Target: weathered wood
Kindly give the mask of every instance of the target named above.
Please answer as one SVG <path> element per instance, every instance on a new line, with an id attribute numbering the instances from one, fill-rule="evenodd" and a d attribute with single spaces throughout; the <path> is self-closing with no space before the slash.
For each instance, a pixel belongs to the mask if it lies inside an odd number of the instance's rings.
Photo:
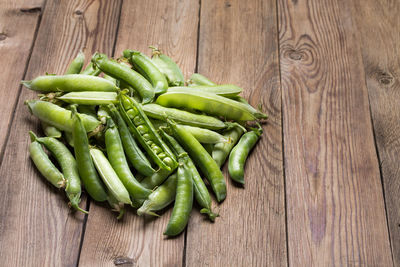
<path id="1" fill-rule="evenodd" d="M 361 38 L 361 48 L 371 109 L 376 142 L 380 161 L 384 188 L 389 230 L 389 234 L 391 241 L 393 258 L 395 266 L 400 266 L 400 211 L 399 206 L 400 178 L 400 166 L 399 162 L 400 156 L 400 87 L 399 81 L 400 69 L 399 61 L 400 53 L 400 36 L 398 30 L 400 26 L 400 2 L 383 0 L 377 1 L 355 1 L 355 7 L 352 13 L 357 23 Z"/>
<path id="2" fill-rule="evenodd" d="M 0 73 L 0 90 L 1 94 L 0 101 L 0 133 L 0 163 L 2 159 L 3 146 L 6 140 L 6 136 L 9 131 L 15 105 L 19 93 L 20 81 L 24 76 L 28 60 L 31 52 L 31 48 L 34 41 L 36 28 L 37 28 L 42 8 L 44 4 L 44 0 L 20 0 L 16 1 L 0 0 L 0 57 L 3 63 L 10 67 L 4 67 Z"/>
<path id="3" fill-rule="evenodd" d="M 351 15 L 351 2 L 338 0 L 304 1 L 279 0 L 279 23 L 281 76 L 282 92 L 287 214 L 289 264 L 299 266 L 331 266 L 335 265 L 368 266 L 391 266 L 392 264 L 379 167 L 374 143 L 367 92 L 357 36 Z"/>
<path id="4" fill-rule="evenodd" d="M 0 171 L 0 177 L 2 185 L 0 189 L 0 257 L 4 266 L 72 266 L 77 264 L 84 217 L 81 213 L 71 213 L 67 205 L 67 201 L 63 193 L 53 189 L 36 170 L 28 156 L 29 130 L 38 131 L 38 121 L 29 114 L 28 110 L 23 104 L 26 99 L 35 98 L 35 93 L 24 88 L 18 101 L 9 139 L 7 145 Z M 80 49 L 86 47 L 86 52 L 88 56 L 96 49 L 106 52 L 111 53 L 115 38 L 120 5 L 120 1 L 93 1 L 89 3 L 85 1 L 48 1 L 44 11 L 37 37 L 27 71 L 26 79 L 30 79 L 45 72 L 54 73 L 62 73 L 71 59 L 75 56 Z M 85 207 L 85 201 L 81 204 Z"/>
<path id="5" fill-rule="evenodd" d="M 170 211 L 164 213 L 162 217 L 154 219 L 145 219 L 136 215 L 134 209 L 129 209 L 121 223 L 117 221 L 114 214 L 107 208 L 96 205 L 91 205 L 90 213 L 87 224 L 86 231 L 81 253 L 80 266 L 112 266 L 116 263 L 126 262 L 135 266 L 182 266 L 184 243 L 184 233 L 175 239 L 167 239 L 162 235 L 170 216 Z M 117 40 L 115 57 L 119 57 L 124 49 L 135 49 L 150 54 L 149 45 L 156 45 L 177 62 L 186 76 L 194 71 L 196 60 L 196 48 L 199 6 L 198 1 L 163 1 L 124 1 L 122 8 L 119 30 Z"/>
<path id="6" fill-rule="evenodd" d="M 234 83 L 244 88 L 244 95 L 254 107 L 261 103 L 264 111 L 269 115 L 267 124 L 263 126 L 264 134 L 247 161 L 245 172 L 245 188 L 238 187 L 232 183 L 225 168 L 224 172 L 228 186 L 227 199 L 220 205 L 214 208 L 221 214 L 214 223 L 210 223 L 194 209 L 188 228 L 186 254 L 186 266 L 206 266 L 287 266 L 285 222 L 283 164 L 282 159 L 281 102 L 278 61 L 276 1 L 209 1 L 201 2 L 198 72 L 219 83 Z"/>

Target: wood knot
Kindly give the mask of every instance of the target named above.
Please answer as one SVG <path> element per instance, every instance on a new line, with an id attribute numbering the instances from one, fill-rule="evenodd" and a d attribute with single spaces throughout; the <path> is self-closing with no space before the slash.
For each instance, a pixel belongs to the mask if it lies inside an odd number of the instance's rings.
<path id="1" fill-rule="evenodd" d="M 386 72 L 379 72 L 377 76 L 378 80 L 379 83 L 383 85 L 387 86 L 393 83 L 394 77 L 390 74 Z"/>
<path id="2" fill-rule="evenodd" d="M 227 8 L 231 7 L 231 3 L 228 1 L 225 2 L 225 7 Z"/>
<path id="3" fill-rule="evenodd" d="M 80 16 L 84 13 L 82 11 L 78 9 L 79 10 L 75 10 L 74 14 L 78 16 Z"/>
<path id="4" fill-rule="evenodd" d="M 0 41 L 2 41 L 6 39 L 8 37 L 7 34 L 3 33 L 0 33 Z"/>
<path id="5" fill-rule="evenodd" d="M 114 265 L 119 266 L 119 265 L 130 266 L 134 266 L 136 265 L 136 261 L 134 259 L 124 256 L 117 256 L 114 260 Z"/>
<path id="6" fill-rule="evenodd" d="M 295 50 L 292 50 L 288 52 L 288 55 L 290 59 L 298 61 L 298 60 L 302 60 L 304 56 L 303 53 L 300 52 Z"/>

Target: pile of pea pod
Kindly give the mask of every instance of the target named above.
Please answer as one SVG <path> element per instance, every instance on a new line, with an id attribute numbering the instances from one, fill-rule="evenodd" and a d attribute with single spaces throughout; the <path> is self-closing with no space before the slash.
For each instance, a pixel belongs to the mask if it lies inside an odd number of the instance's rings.
<path id="1" fill-rule="evenodd" d="M 115 60 L 104 54 L 96 53 L 84 69 L 85 56 L 81 51 L 62 75 L 47 74 L 22 83 L 25 87 L 38 92 L 38 99 L 29 100 L 25 102 L 31 113 L 40 120 L 45 136 L 41 137 L 30 131 L 31 142 L 29 148 L 30 156 L 38 170 L 55 187 L 65 190 L 71 208 L 87 213 L 80 205 L 82 189 L 96 202 L 107 201 L 120 220 L 125 211 L 124 204 L 136 208 L 139 216 L 145 215 L 158 216 L 156 212 L 162 210 L 174 202 L 172 214 L 164 234 L 170 236 L 178 235 L 185 229 L 195 200 L 200 208 L 200 212 L 213 221 L 219 215 L 212 210 L 211 189 L 218 203 L 226 198 L 226 184 L 221 168 L 228 158 L 229 177 L 239 185 L 244 185 L 244 168 L 246 159 L 262 133 L 261 124 L 268 116 L 250 105 L 239 94 L 243 91 L 240 87 L 229 84 L 218 85 L 198 73 L 193 74 L 187 82 L 177 64 L 157 48 L 151 47 L 153 51 L 151 58 L 138 51 L 125 50 L 120 58 Z"/>

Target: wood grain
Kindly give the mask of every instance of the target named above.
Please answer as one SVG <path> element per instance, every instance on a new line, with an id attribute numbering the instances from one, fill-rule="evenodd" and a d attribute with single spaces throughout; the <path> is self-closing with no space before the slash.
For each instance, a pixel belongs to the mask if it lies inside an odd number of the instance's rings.
<path id="1" fill-rule="evenodd" d="M 0 171 L 0 177 L 2 184 L 0 191 L 0 257 L 4 266 L 75 266 L 77 262 L 84 218 L 83 214 L 70 212 L 63 192 L 59 192 L 51 187 L 36 170 L 28 156 L 29 130 L 38 131 L 38 121 L 30 115 L 23 103 L 27 99 L 34 98 L 36 94 L 23 88 L 17 104 L 15 115 Z M 87 54 L 92 54 L 94 47 L 111 54 L 115 36 L 120 2 L 114 1 L 49 1 L 44 10 L 42 20 L 27 71 L 26 79 L 30 79 L 45 72 L 54 73 L 62 73 L 71 59 L 75 56 L 80 49 L 86 47 Z M 81 205 L 85 206 L 85 200 Z"/>
<path id="2" fill-rule="evenodd" d="M 1 94 L 0 101 L 0 133 L 0 163 L 1 163 L 5 142 L 10 128 L 16 101 L 20 91 L 20 80 L 24 77 L 27 63 L 28 62 L 35 36 L 36 31 L 44 3 L 44 0 L 20 0 L 16 1 L 0 0 L 0 57 L 4 63 L 11 67 L 3 68 L 0 74 L 0 90 Z"/>
<path id="3" fill-rule="evenodd" d="M 174 239 L 167 239 L 162 235 L 170 216 L 170 210 L 164 213 L 162 217 L 155 219 L 145 219 L 136 215 L 133 209 L 127 212 L 122 222 L 117 221 L 114 214 L 107 208 L 96 205 L 91 205 L 90 213 L 87 224 L 80 260 L 80 266 L 112 266 L 119 263 L 125 263 L 131 266 L 182 266 L 184 243 L 184 234 Z M 186 76 L 194 71 L 196 60 L 196 49 L 199 5 L 197 0 L 185 1 L 160 1 L 124 1 L 122 8 L 119 30 L 117 40 L 115 57 L 119 57 L 124 49 L 128 48 L 150 53 L 149 45 L 156 45 L 179 64 Z"/>
<path id="4" fill-rule="evenodd" d="M 232 83 L 243 87 L 245 96 L 254 107 L 262 104 L 263 109 L 269 116 L 268 123 L 263 126 L 264 134 L 247 161 L 245 172 L 245 188 L 238 187 L 231 182 L 225 167 L 224 172 L 228 186 L 227 198 L 223 203 L 215 208 L 221 214 L 214 223 L 208 222 L 197 210 L 193 211 L 188 227 L 186 255 L 186 266 L 197 266 L 200 262 L 202 266 L 287 266 L 284 195 L 284 187 L 282 153 L 281 100 L 278 59 L 276 1 L 210 1 L 201 2 L 198 72 L 219 83 Z"/>
<path id="5" fill-rule="evenodd" d="M 330 266 L 339 265 L 362 266 L 391 266 L 392 264 L 380 175 L 369 112 L 368 98 L 356 29 L 351 16 L 351 7 L 348 1 L 337 0 L 307 1 L 279 0 L 279 30 L 283 117 L 287 210 L 289 264 L 297 266 Z"/>
<path id="6" fill-rule="evenodd" d="M 398 29 L 400 28 L 400 2 L 383 0 L 379 1 L 369 1 L 355 1 L 353 12 L 361 37 L 361 48 L 371 109 L 376 142 L 378 150 L 384 187 L 387 215 L 392 248 L 392 253 L 395 266 L 400 266 L 400 212 L 399 205 L 400 179 L 400 167 L 399 163 L 400 153 L 400 107 L 399 103 L 400 95 L 400 66 L 399 62 L 400 52 L 400 37 Z"/>

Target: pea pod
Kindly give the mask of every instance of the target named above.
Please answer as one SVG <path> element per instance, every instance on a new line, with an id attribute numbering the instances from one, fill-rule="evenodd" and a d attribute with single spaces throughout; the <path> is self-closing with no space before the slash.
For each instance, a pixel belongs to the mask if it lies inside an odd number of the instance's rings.
<path id="1" fill-rule="evenodd" d="M 185 125 L 181 125 L 185 130 L 189 132 L 201 143 L 209 143 L 213 144 L 221 142 L 226 143 L 230 142 L 229 138 L 227 138 L 218 133 L 217 132 L 202 128 Z"/>
<path id="2" fill-rule="evenodd" d="M 141 75 L 127 66 L 124 65 L 112 60 L 109 60 L 106 55 L 97 53 L 92 59 L 92 62 L 100 69 L 105 73 L 119 80 L 121 80 L 127 83 L 131 86 L 138 92 L 142 99 L 142 103 L 148 103 L 152 101 L 154 97 L 155 93 L 153 88 L 151 84 Z"/>
<path id="3" fill-rule="evenodd" d="M 78 74 L 68 74 L 66 75 L 51 75 L 39 76 L 34 79 L 30 81 L 22 81 L 21 83 L 28 88 L 35 91 L 46 92 L 50 92 L 59 91 L 63 92 L 86 91 L 98 91 L 115 92 L 118 88 L 111 82 L 103 78 L 90 75 Z"/>
<path id="4" fill-rule="evenodd" d="M 143 199 L 147 197 L 151 192 L 150 190 L 143 187 L 135 178 L 131 172 L 127 163 L 122 144 L 118 131 L 114 123 L 111 118 L 107 118 L 107 129 L 105 133 L 105 141 L 107 152 L 108 158 L 111 165 L 117 174 L 123 184 L 128 191 L 132 198 Z"/>
<path id="5" fill-rule="evenodd" d="M 122 142 L 123 148 L 128 159 L 135 169 L 140 173 L 144 175 L 149 176 L 153 175 L 156 171 L 152 168 L 151 164 L 143 153 L 138 146 L 130 133 L 128 127 L 119 112 L 113 104 L 107 106 L 109 107 L 110 114 L 117 126 Z"/>
<path id="6" fill-rule="evenodd" d="M 206 77 L 198 73 L 193 73 L 190 78 L 189 82 L 189 86 L 194 85 L 199 85 L 212 86 L 217 85 Z"/>
<path id="7" fill-rule="evenodd" d="M 244 184 L 244 167 L 245 163 L 250 151 L 254 147 L 262 133 L 261 127 L 260 129 L 255 129 L 246 133 L 240 138 L 239 142 L 232 150 L 229 157 L 228 171 L 230 176 L 234 181 Z"/>
<path id="8" fill-rule="evenodd" d="M 188 132 L 182 127 L 169 120 L 169 124 L 174 136 L 189 154 L 190 156 L 198 166 L 207 179 L 210 183 L 213 190 L 216 196 L 218 203 L 225 199 L 226 195 L 226 185 L 224 177 L 219 167 L 216 163 L 200 143 Z"/>
<path id="9" fill-rule="evenodd" d="M 72 61 L 68 67 L 65 73 L 66 74 L 77 74 L 81 72 L 85 60 L 85 56 L 83 52 L 81 50 L 76 57 L 76 58 L 72 60 Z"/>
<path id="10" fill-rule="evenodd" d="M 165 76 L 163 75 L 157 67 L 152 61 L 152 60 L 142 53 L 138 51 L 128 50 L 123 51 L 123 56 L 129 60 L 135 69 L 147 79 L 152 85 L 155 91 L 155 94 L 160 94 L 166 92 L 168 88 L 168 83 Z"/>
<path id="11" fill-rule="evenodd" d="M 236 126 L 226 131 L 224 135 L 225 137 L 230 139 L 231 143 L 219 143 L 215 145 L 212 151 L 212 157 L 219 167 L 221 167 L 224 163 L 230 152 L 235 145 L 239 140 L 239 138 L 243 135 L 244 131 L 245 130 L 241 127 Z"/>
<path id="12" fill-rule="evenodd" d="M 211 207 L 211 198 L 207 188 L 203 181 L 192 160 L 188 156 L 187 166 L 192 175 L 193 180 L 194 196 L 197 202 L 202 208 L 201 213 L 207 214 L 210 220 L 214 221 L 218 214 L 212 212 Z M 161 130 L 163 137 L 166 141 L 173 149 L 178 155 L 186 153 L 185 151 L 173 137 L 168 135 L 165 131 Z"/>
<path id="13" fill-rule="evenodd" d="M 157 104 L 151 103 L 153 104 L 147 104 L 142 107 L 147 116 L 156 119 L 166 121 L 166 117 L 167 118 L 171 119 L 180 124 L 183 124 L 198 127 L 214 130 L 222 129 L 228 127 L 225 123 L 218 119 L 213 117 L 204 115 L 196 114 L 182 110 L 171 108 L 165 107 Z"/>
<path id="14" fill-rule="evenodd" d="M 112 209 L 112 211 L 114 211 L 118 213 L 117 220 L 123 219 L 122 218 L 125 213 L 124 203 L 120 202 L 111 194 L 110 193 L 107 200 Z"/>
<path id="15" fill-rule="evenodd" d="M 137 210 L 137 215 L 141 216 L 145 214 L 156 216 L 159 216 L 153 211 L 158 211 L 166 207 L 174 201 L 176 192 L 177 182 L 177 177 L 176 172 L 170 176 L 168 178 L 163 184 L 155 189 L 148 197 L 144 202 L 142 206 Z"/>
<path id="16" fill-rule="evenodd" d="M 177 173 L 177 186 L 174 207 L 171 216 L 164 234 L 170 236 L 175 236 L 179 234 L 183 231 L 187 224 L 189 219 L 192 208 L 193 202 L 193 182 L 192 175 L 186 164 L 188 159 L 187 153 L 185 157 L 180 158 Z"/>
<path id="17" fill-rule="evenodd" d="M 92 160 L 89 149 L 89 144 L 85 129 L 82 122 L 81 117 L 76 111 L 76 107 L 74 105 L 72 108 L 72 113 L 73 129 L 72 133 L 74 145 L 75 156 L 78 167 L 79 174 L 81 178 L 86 190 L 91 197 L 95 200 L 100 202 L 107 200 L 107 194 L 101 181 L 97 173 Z"/>
<path id="18" fill-rule="evenodd" d="M 96 148 L 90 148 L 90 154 L 92 157 L 95 166 L 103 180 L 110 192 L 119 202 L 127 204 L 132 204 L 128 192 L 121 181 L 102 151 Z"/>
<path id="19" fill-rule="evenodd" d="M 117 93 L 115 92 L 103 92 L 97 91 L 99 92 L 91 91 L 84 91 L 80 92 L 71 92 L 56 98 L 58 99 L 68 103 L 74 104 L 85 105 L 101 105 L 106 104 L 117 103 Z"/>
<path id="20" fill-rule="evenodd" d="M 31 143 L 29 149 L 30 156 L 35 165 L 39 171 L 46 179 L 48 181 L 54 186 L 58 188 L 62 188 L 65 187 L 65 179 L 62 173 L 56 168 L 47 155 L 43 149 L 40 143 L 36 141 L 36 137 L 30 132 L 31 138 Z"/>
<path id="21" fill-rule="evenodd" d="M 120 94 L 119 108 L 122 116 L 128 127 L 131 132 L 153 160 L 159 167 L 168 171 L 173 171 L 177 167 L 177 163 L 173 154 L 167 145 L 163 142 L 151 123 L 143 111 L 140 104 L 131 98 L 123 94 Z"/>
<path id="22" fill-rule="evenodd" d="M 267 118 L 265 114 L 259 112 L 255 112 L 246 105 L 238 102 L 215 94 L 203 92 L 197 92 L 193 90 L 189 92 L 176 91 L 163 94 L 158 97 L 156 103 L 166 107 L 170 107 L 188 109 L 195 109 L 210 115 L 219 116 L 238 121 L 250 121 L 261 118 Z"/>
<path id="23" fill-rule="evenodd" d="M 54 156 L 59 164 L 62 170 L 63 175 L 66 180 L 66 185 L 65 189 L 67 196 L 70 201 L 70 206 L 75 209 L 87 214 L 88 212 L 80 208 L 79 206 L 81 194 L 81 183 L 79 175 L 76 161 L 74 157 L 66 146 L 61 142 L 54 138 L 50 137 L 45 137 L 35 139 L 40 143 L 44 145 Z M 31 131 L 30 135 L 34 135 Z"/>
<path id="24" fill-rule="evenodd" d="M 223 85 L 219 85 L 209 86 L 199 85 L 187 87 L 172 87 L 168 89 L 168 92 L 192 92 L 190 91 L 202 92 L 211 93 L 230 98 L 232 97 L 236 97 L 239 93 L 241 93 L 243 89 L 235 85 L 229 84 L 225 84 Z"/>
<path id="25" fill-rule="evenodd" d="M 49 137 L 60 138 L 62 134 L 60 130 L 59 130 L 55 127 L 45 122 L 42 122 L 41 120 L 41 124 L 44 134 Z"/>
<path id="26" fill-rule="evenodd" d="M 170 58 L 164 54 L 162 54 L 160 50 L 154 47 L 149 47 L 153 49 L 152 56 L 152 61 L 165 76 L 168 82 L 169 86 L 183 86 L 184 84 L 184 77 L 181 70 L 180 69 L 176 63 Z"/>
<path id="27" fill-rule="evenodd" d="M 53 126 L 61 130 L 65 131 L 72 132 L 73 125 L 73 121 L 71 117 L 71 111 L 46 101 L 34 100 L 29 100 L 25 102 L 32 114 L 39 118 L 40 120 Z M 92 117 L 85 114 L 80 114 L 82 122 L 87 132 L 93 131 L 100 125 L 100 121 Z"/>
<path id="28" fill-rule="evenodd" d="M 88 75 L 97 76 L 101 73 L 101 70 L 97 68 L 96 69 L 91 61 L 87 66 L 80 74 L 84 75 Z"/>
<path id="29" fill-rule="evenodd" d="M 141 182 L 141 183 L 144 187 L 149 189 L 153 189 L 163 183 L 168 177 L 171 173 L 172 171 L 164 169 L 159 169 L 158 171 L 151 175 L 144 178 Z"/>

